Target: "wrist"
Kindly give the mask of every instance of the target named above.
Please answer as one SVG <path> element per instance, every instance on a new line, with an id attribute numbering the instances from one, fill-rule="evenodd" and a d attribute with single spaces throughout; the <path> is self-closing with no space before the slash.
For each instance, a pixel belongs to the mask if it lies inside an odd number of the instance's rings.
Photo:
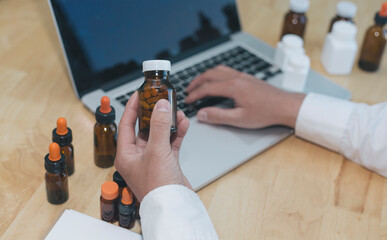
<path id="1" fill-rule="evenodd" d="M 279 113 L 279 124 L 294 128 L 296 123 L 299 111 L 306 94 L 302 93 L 295 93 L 285 92 L 280 102 L 278 111 Z"/>

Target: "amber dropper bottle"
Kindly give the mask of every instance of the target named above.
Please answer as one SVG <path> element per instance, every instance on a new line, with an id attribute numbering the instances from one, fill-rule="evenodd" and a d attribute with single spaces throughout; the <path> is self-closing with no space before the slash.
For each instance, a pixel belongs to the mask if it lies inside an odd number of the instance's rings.
<path id="1" fill-rule="evenodd" d="M 101 219 L 105 221 L 110 223 L 114 222 L 115 208 L 116 203 L 118 196 L 119 187 L 116 183 L 112 181 L 109 181 L 102 184 L 101 189 L 100 203 Z"/>
<path id="2" fill-rule="evenodd" d="M 365 36 L 362 47 L 358 64 L 362 70 L 372 72 L 376 71 L 379 67 L 385 46 L 386 45 L 387 31 L 384 26 L 387 22 L 387 2 L 384 2 L 379 12 L 376 13 L 374 20 L 375 24 L 368 29 Z"/>
<path id="3" fill-rule="evenodd" d="M 135 221 L 136 217 L 135 216 L 136 208 L 135 203 L 134 203 L 132 194 L 128 187 L 125 187 L 123 190 L 121 200 L 118 205 L 119 211 L 119 226 L 129 229 L 133 228 Z"/>
<path id="4" fill-rule="evenodd" d="M 48 202 L 55 204 L 60 204 L 66 202 L 69 196 L 68 187 L 68 178 L 67 171 L 65 167 L 65 160 L 64 155 L 60 153 L 60 146 L 56 143 L 51 143 L 49 147 L 49 153 L 45 157 L 45 168 L 47 172 L 45 174 L 45 178 L 47 197 Z"/>
<path id="5" fill-rule="evenodd" d="M 71 129 L 67 127 L 67 122 L 65 118 L 61 117 L 57 119 L 57 128 L 54 129 L 52 133 L 52 140 L 60 146 L 60 150 L 61 152 L 65 157 L 66 169 L 68 173 L 69 177 L 70 176 L 74 173 L 74 148 L 72 144 L 72 133 Z"/>
<path id="6" fill-rule="evenodd" d="M 116 139 L 117 127 L 114 121 L 115 119 L 115 112 L 114 108 L 110 106 L 110 100 L 107 96 L 101 97 L 101 106 L 96 109 L 95 116 L 97 121 L 94 127 L 94 161 L 97 166 L 103 168 L 107 168 L 113 166 L 116 152 Z"/>

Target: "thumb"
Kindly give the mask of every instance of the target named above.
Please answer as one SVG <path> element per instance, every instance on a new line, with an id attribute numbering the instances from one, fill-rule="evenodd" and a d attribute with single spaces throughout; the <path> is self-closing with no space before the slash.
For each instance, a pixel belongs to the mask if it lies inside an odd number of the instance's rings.
<path id="1" fill-rule="evenodd" d="M 224 109 L 216 107 L 208 107 L 200 110 L 197 114 L 197 118 L 199 121 L 214 124 L 222 124 L 226 125 L 239 126 L 240 119 L 241 113 L 241 109 L 237 108 L 228 109 Z"/>
<path id="2" fill-rule="evenodd" d="M 171 118 L 171 107 L 168 101 L 164 99 L 160 99 L 156 104 L 151 115 L 150 128 L 149 138 L 148 142 L 150 146 L 170 146 L 170 132 L 172 119 Z"/>

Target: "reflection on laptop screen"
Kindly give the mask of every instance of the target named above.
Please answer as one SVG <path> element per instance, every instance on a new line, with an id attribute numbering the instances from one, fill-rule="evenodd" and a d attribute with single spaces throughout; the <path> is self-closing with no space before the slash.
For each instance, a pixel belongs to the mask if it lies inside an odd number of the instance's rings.
<path id="1" fill-rule="evenodd" d="M 51 0 L 53 9 L 71 70 L 80 97 L 89 91 L 99 88 L 107 88 L 114 83 L 116 86 L 118 78 L 140 73 L 142 61 L 149 59 L 168 59 L 172 62 L 182 56 L 190 53 L 199 48 L 224 38 L 235 32 L 239 31 L 240 27 L 234 0 L 194 0 L 190 1 L 172 0 L 81 0 Z"/>

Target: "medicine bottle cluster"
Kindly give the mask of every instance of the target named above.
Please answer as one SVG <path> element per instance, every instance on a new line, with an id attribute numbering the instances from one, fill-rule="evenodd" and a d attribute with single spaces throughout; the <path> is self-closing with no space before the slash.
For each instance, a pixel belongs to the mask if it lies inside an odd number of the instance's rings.
<path id="1" fill-rule="evenodd" d="M 62 117 L 57 119 L 57 126 L 52 132 L 52 142 L 49 146 L 49 152 L 44 158 L 44 167 L 46 171 L 45 176 L 45 180 L 47 199 L 49 203 L 54 204 L 61 204 L 67 201 L 69 197 L 69 190 L 68 177 L 73 174 L 75 170 L 74 157 L 74 148 L 72 144 L 72 133 L 71 129 L 67 127 L 67 122 L 65 118 Z"/>
<path id="2" fill-rule="evenodd" d="M 101 188 L 100 205 L 101 220 L 111 223 L 118 222 L 118 225 L 125 228 L 130 229 L 134 227 L 138 210 L 135 199 L 131 191 L 119 173 L 116 171 L 113 175 L 113 181 L 109 181 L 102 184 Z"/>
<path id="3" fill-rule="evenodd" d="M 307 20 L 306 13 L 309 8 L 309 0 L 289 0 L 289 6 L 290 10 L 285 16 L 281 36 L 281 40 L 277 45 L 274 62 L 283 72 L 281 83 L 284 88 L 295 91 L 303 91 L 306 84 L 306 78 L 310 64 L 310 60 L 308 59 L 302 46 L 305 33 Z M 336 15 L 331 19 L 322 50 L 321 58 L 321 62 L 324 68 L 329 74 L 336 75 L 346 75 L 351 73 L 353 66 L 355 62 L 358 49 L 358 45 L 356 41 L 357 28 L 354 20 L 357 10 L 357 5 L 350 1 L 339 1 L 336 6 Z M 371 72 L 375 71 L 379 68 L 386 43 L 387 33 L 385 26 L 387 22 L 387 2 L 384 2 L 379 10 L 375 15 L 374 20 L 375 24 L 368 29 L 366 33 L 360 49 L 360 54 L 358 64 L 360 69 Z"/>

